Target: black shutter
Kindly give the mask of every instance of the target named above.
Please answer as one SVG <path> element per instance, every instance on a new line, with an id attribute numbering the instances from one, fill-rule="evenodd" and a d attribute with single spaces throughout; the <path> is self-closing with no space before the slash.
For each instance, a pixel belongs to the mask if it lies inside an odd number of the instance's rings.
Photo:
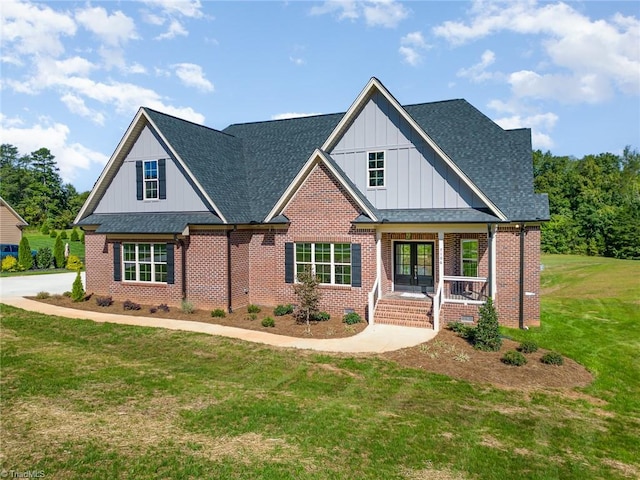
<path id="1" fill-rule="evenodd" d="M 175 284 L 174 277 L 174 270 L 175 272 L 174 265 L 174 244 L 170 243 L 166 244 L 167 258 L 167 284 Z"/>
<path id="2" fill-rule="evenodd" d="M 288 241 L 285 245 L 285 283 L 294 283 L 294 244 Z"/>
<path id="3" fill-rule="evenodd" d="M 166 199 L 166 160 L 161 158 L 158 162 L 158 168 L 159 190 L 159 199 Z"/>
<path id="4" fill-rule="evenodd" d="M 361 244 L 351 244 L 351 280 L 352 278 L 351 286 L 356 287 L 362 287 L 361 270 Z"/>
<path id="5" fill-rule="evenodd" d="M 137 200 L 143 200 L 143 161 L 136 161 L 136 182 Z"/>
<path id="6" fill-rule="evenodd" d="M 113 251 L 114 281 L 121 281 L 122 278 L 121 273 L 121 242 L 116 242 L 112 244 L 113 246 Z"/>

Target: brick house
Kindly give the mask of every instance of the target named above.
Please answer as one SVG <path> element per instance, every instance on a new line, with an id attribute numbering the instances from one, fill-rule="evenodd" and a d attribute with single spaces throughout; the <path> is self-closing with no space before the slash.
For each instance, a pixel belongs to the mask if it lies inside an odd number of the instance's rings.
<path id="1" fill-rule="evenodd" d="M 443 321 L 477 321 L 477 309 L 489 296 L 494 299 L 501 323 L 515 328 L 539 324 L 540 223 L 548 219 L 548 198 L 533 192 L 531 134 L 529 129 L 504 130 L 464 100 L 456 100 L 401 106 L 378 79 L 372 78 L 345 113 L 231 125 L 221 132 L 145 108 L 139 110 L 75 220 L 86 232 L 87 291 L 124 300 L 178 305 L 186 298 L 200 308 L 238 309 L 250 303 L 271 306 L 295 302 L 292 288 L 299 270 L 311 267 L 321 281 L 322 309 L 338 316 L 351 309 L 373 322 L 439 328 Z"/>

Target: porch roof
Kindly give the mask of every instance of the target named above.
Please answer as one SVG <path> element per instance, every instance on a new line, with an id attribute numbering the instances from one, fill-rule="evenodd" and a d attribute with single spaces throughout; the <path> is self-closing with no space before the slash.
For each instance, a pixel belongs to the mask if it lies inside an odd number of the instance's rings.
<path id="1" fill-rule="evenodd" d="M 361 215 L 355 219 L 353 223 L 441 223 L 495 223 L 503 221 L 486 209 L 462 208 L 443 208 L 439 209 L 379 209 L 378 211 L 380 222 L 374 222 L 368 217 Z"/>
<path id="2" fill-rule="evenodd" d="M 149 233 L 153 234 L 164 233 L 182 233 L 188 225 L 218 225 L 223 223 L 219 217 L 209 212 L 176 212 L 174 213 L 129 213 L 107 214 L 93 214 L 78 222 L 79 226 L 99 225 L 95 233 L 131 233 L 138 234 Z"/>

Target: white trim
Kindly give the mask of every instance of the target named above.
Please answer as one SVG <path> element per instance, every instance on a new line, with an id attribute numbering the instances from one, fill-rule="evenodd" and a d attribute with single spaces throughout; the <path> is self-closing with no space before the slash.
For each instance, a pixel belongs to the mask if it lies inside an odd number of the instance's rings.
<path id="1" fill-rule="evenodd" d="M 147 201 L 148 200 L 159 200 L 159 168 L 158 159 L 151 160 L 143 160 L 143 200 Z M 155 162 L 156 166 L 155 167 L 156 177 L 148 179 L 146 177 L 146 164 Z M 147 182 L 155 182 L 156 186 L 155 192 L 156 192 L 155 197 L 147 197 Z"/>
<path id="2" fill-rule="evenodd" d="M 387 188 L 386 183 L 387 178 L 386 173 L 387 159 L 386 150 L 366 150 L 366 177 L 365 184 L 367 190 L 381 190 Z M 375 168 L 371 169 L 369 166 L 369 158 L 370 154 L 376 154 L 381 153 L 383 154 L 382 162 L 383 160 L 383 165 L 381 169 L 376 166 Z M 382 170 L 382 174 L 383 184 L 379 186 L 378 185 L 370 186 L 370 174 L 372 170 L 374 171 L 378 171 Z M 377 162 L 377 158 L 374 160 Z"/>
<path id="3" fill-rule="evenodd" d="M 424 244 L 429 243 L 432 245 L 432 266 L 432 277 L 434 281 L 433 287 L 435 292 L 437 284 L 435 281 L 435 251 L 436 243 L 433 239 L 429 240 L 417 239 L 415 240 L 391 239 L 391 282 L 391 291 L 394 292 L 396 291 L 395 274 L 395 247 L 396 243 L 420 243 Z"/>
<path id="4" fill-rule="evenodd" d="M 477 247 L 476 250 L 476 274 L 478 274 L 480 265 L 479 239 L 475 238 L 460 238 L 460 275 L 464 275 L 464 253 L 463 244 L 466 242 L 476 242 Z M 471 278 L 478 278 L 477 276 Z"/>
<path id="5" fill-rule="evenodd" d="M 446 233 L 486 233 L 486 223 L 478 224 L 438 224 L 434 223 L 422 224 L 384 223 L 386 224 L 376 224 L 375 229 L 383 233 L 437 233 L 441 232 Z"/>
<path id="6" fill-rule="evenodd" d="M 444 232 L 439 230 L 438 235 L 438 284 L 443 283 L 444 273 Z"/>
<path id="7" fill-rule="evenodd" d="M 3 204 L 16 219 L 24 225 L 17 225 L 18 227 L 23 226 L 28 226 L 29 224 L 14 210 L 12 206 L 1 197 L 0 198 L 0 203 Z"/>
<path id="8" fill-rule="evenodd" d="M 377 219 L 373 213 L 332 165 L 323 151 L 316 149 L 292 181 L 265 219 L 264 224 L 270 221 L 281 212 L 285 210 L 289 203 L 308 176 L 312 173 L 314 168 L 321 162 L 327 167 L 332 174 L 349 194 L 350 196 L 372 220 L 377 221 Z"/>
<path id="9" fill-rule="evenodd" d="M 298 272 L 297 267 L 298 263 L 311 266 L 312 273 L 317 276 L 316 267 L 318 265 L 330 265 L 330 283 L 319 282 L 319 285 L 326 285 L 344 287 L 351 287 L 353 273 L 351 259 L 351 242 L 294 242 L 294 279 L 297 281 Z M 315 262 L 315 249 L 317 244 L 326 244 L 330 245 L 330 262 Z M 349 245 L 349 263 L 336 263 L 335 258 L 335 244 L 345 245 Z M 310 244 L 311 248 L 310 252 L 311 260 L 310 262 L 297 262 L 297 245 Z M 349 266 L 350 270 L 349 279 L 349 283 L 336 283 L 335 275 L 337 266 Z"/>
<path id="10" fill-rule="evenodd" d="M 497 277 L 497 257 L 497 225 L 491 225 L 490 227 L 492 231 L 490 248 L 492 253 L 491 256 L 491 265 L 489 266 L 490 272 L 490 277 L 491 281 L 489 286 L 490 292 L 490 296 L 494 301 L 497 291 L 497 284 L 498 286 Z"/>
<path id="11" fill-rule="evenodd" d="M 167 266 L 165 273 L 166 277 L 168 274 L 168 257 L 166 262 L 155 262 L 155 245 L 164 245 L 166 250 L 166 243 L 152 242 L 143 242 L 124 242 L 120 245 L 121 251 L 121 274 L 122 282 L 125 283 L 164 284 L 169 283 L 166 281 L 155 281 L 156 271 L 156 265 L 163 265 Z M 150 254 L 151 260 L 148 262 L 140 262 L 139 257 L 139 246 L 142 244 L 146 244 L 150 245 Z M 151 272 L 150 272 L 152 280 L 149 281 L 140 279 L 140 265 L 147 264 L 151 265 Z M 125 260 L 125 245 L 135 245 L 135 258 L 134 262 Z M 125 264 L 131 264 L 133 263 L 136 267 L 135 271 L 136 275 L 136 279 L 132 280 L 128 280 L 125 278 L 126 274 Z"/>
<path id="12" fill-rule="evenodd" d="M 374 90 L 380 92 L 387 100 L 422 138 L 445 162 L 486 205 L 502 220 L 507 220 L 507 218 L 500 210 L 471 180 L 414 120 L 376 77 L 372 77 L 353 103 L 330 135 L 320 149 L 329 152 L 333 148 L 342 134 L 344 129 L 351 123 L 362 108 Z"/>
<path id="13" fill-rule="evenodd" d="M 382 235 L 380 231 L 376 231 L 376 275 L 378 283 L 378 298 L 382 298 L 382 280 L 381 282 L 382 276 Z"/>

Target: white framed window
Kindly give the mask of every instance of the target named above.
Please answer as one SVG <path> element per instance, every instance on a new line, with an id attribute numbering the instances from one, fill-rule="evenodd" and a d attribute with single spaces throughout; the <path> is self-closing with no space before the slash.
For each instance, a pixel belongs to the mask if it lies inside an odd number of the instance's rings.
<path id="1" fill-rule="evenodd" d="M 385 186 L 385 151 L 368 152 L 368 188 L 380 188 Z"/>
<path id="2" fill-rule="evenodd" d="M 158 176 L 158 160 L 152 160 L 150 161 L 144 161 L 143 169 L 144 177 L 144 199 L 159 199 Z"/>
<path id="3" fill-rule="evenodd" d="M 319 284 L 351 285 L 351 245 L 347 243 L 331 244 L 333 243 L 295 243 L 295 277 L 297 278 L 298 273 L 308 269 L 318 277 Z"/>
<path id="4" fill-rule="evenodd" d="M 166 244 L 140 243 L 123 243 L 122 246 L 123 251 L 122 258 L 123 263 L 124 281 L 146 282 L 159 283 L 167 283 L 167 248 Z"/>
<path id="5" fill-rule="evenodd" d="M 462 276 L 471 277 L 478 277 L 478 262 L 479 258 L 478 253 L 478 239 L 461 239 L 461 272 Z"/>

